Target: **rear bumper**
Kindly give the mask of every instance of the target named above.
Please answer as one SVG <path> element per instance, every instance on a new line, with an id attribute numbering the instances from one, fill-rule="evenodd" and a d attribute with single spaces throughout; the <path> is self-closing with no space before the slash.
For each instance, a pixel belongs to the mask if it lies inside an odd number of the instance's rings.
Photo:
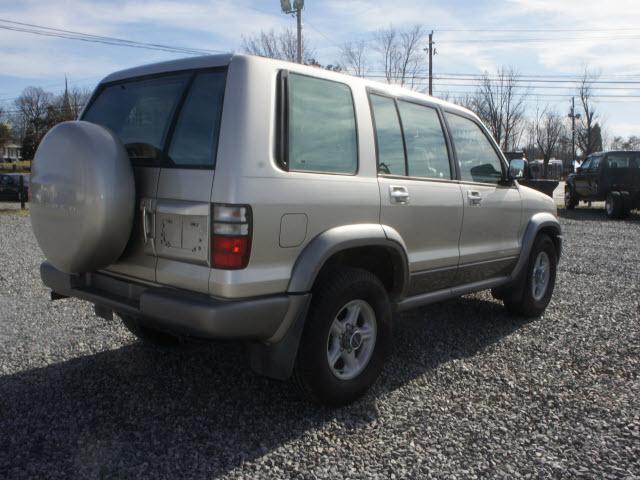
<path id="1" fill-rule="evenodd" d="M 118 313 L 136 316 L 146 325 L 172 333 L 208 339 L 241 339 L 277 342 L 284 336 L 295 319 L 307 306 L 311 295 L 278 295 L 229 301 L 171 288 L 153 287 L 98 273 L 71 275 L 60 271 L 45 261 L 41 266 L 41 277 L 44 284 L 57 294 L 82 299 Z"/>

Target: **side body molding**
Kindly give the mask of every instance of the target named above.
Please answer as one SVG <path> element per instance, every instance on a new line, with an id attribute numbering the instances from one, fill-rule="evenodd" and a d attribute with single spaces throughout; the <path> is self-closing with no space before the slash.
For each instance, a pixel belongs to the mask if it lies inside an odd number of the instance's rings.
<path id="1" fill-rule="evenodd" d="M 531 250 L 536 237 L 540 231 L 545 230 L 553 234 L 553 239 L 558 251 L 558 259 L 560 258 L 562 246 L 562 233 L 560 224 L 557 218 L 550 213 L 545 212 L 541 212 L 533 215 L 529 221 L 525 229 L 522 240 L 520 256 L 516 265 L 511 275 L 511 281 L 515 281 L 526 267 L 528 262 Z"/>
<path id="2" fill-rule="evenodd" d="M 409 282 L 409 269 L 406 248 L 399 233 L 391 227 L 374 224 L 356 224 L 335 227 L 325 231 L 313 239 L 304 249 L 295 263 L 287 291 L 291 293 L 305 293 L 310 291 L 318 274 L 325 263 L 329 258 L 338 252 L 352 248 L 378 246 L 387 248 L 393 254 L 394 268 L 398 268 L 402 285 L 399 296 L 404 298 Z"/>

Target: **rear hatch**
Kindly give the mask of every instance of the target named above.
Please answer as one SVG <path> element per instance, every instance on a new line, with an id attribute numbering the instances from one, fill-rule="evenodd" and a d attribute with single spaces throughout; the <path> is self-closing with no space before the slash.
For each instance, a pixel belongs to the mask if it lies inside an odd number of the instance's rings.
<path id="1" fill-rule="evenodd" d="M 117 262 L 106 269 L 110 273 L 143 281 L 180 287 L 208 293 L 211 197 L 227 70 L 225 66 L 173 72 L 166 72 L 116 80 L 100 85 L 83 115 L 83 120 L 99 124 L 110 129 L 120 138 L 128 153 L 134 170 L 136 189 L 136 212 L 132 233 L 125 251 Z"/>

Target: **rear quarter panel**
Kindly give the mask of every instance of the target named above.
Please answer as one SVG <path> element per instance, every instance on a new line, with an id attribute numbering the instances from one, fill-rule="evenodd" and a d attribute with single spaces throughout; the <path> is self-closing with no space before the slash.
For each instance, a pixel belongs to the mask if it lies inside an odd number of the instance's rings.
<path id="1" fill-rule="evenodd" d="M 292 64 L 285 64 L 288 70 L 336 80 L 352 86 L 357 121 L 359 166 L 357 175 L 339 175 L 283 171 L 278 165 L 275 156 L 276 85 L 279 70 L 283 68 L 283 63 L 250 57 L 238 56 L 233 58 L 229 68 L 217 162 L 211 199 L 212 203 L 249 204 L 253 214 L 253 235 L 251 256 L 248 268 L 241 270 L 211 269 L 209 281 L 209 294 L 216 296 L 233 298 L 272 294 L 286 291 L 293 267 L 300 253 L 313 238 L 332 227 L 356 223 L 379 223 L 380 207 L 372 129 L 365 88 L 361 85 L 353 85 L 348 78 L 313 68 Z M 307 218 L 306 234 L 300 245 L 280 247 L 281 220 L 284 214 L 304 214 Z"/>

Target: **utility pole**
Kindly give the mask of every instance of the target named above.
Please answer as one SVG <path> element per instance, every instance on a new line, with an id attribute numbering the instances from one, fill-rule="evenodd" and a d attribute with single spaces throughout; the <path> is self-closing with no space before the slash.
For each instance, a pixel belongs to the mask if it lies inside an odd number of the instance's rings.
<path id="1" fill-rule="evenodd" d="M 302 8 L 296 8 L 297 30 L 297 63 L 301 64 L 302 62 Z M 303 3 L 301 2 L 295 2 L 298 3 Z"/>
<path id="2" fill-rule="evenodd" d="M 434 51 L 433 44 L 433 30 L 428 34 L 429 42 L 428 50 L 429 62 L 429 83 L 428 92 L 430 96 L 433 94 L 433 57 Z"/>
<path id="3" fill-rule="evenodd" d="M 296 16 L 297 30 L 297 46 L 296 57 L 297 63 L 303 63 L 303 55 L 302 32 L 302 10 L 304 7 L 304 0 L 294 0 L 293 7 L 290 0 L 281 0 L 281 6 L 283 13 L 288 14 L 293 14 Z"/>
<path id="4" fill-rule="evenodd" d="M 568 117 L 571 118 L 572 126 L 572 164 L 571 169 L 572 167 L 572 173 L 575 167 L 576 158 L 575 135 L 575 122 L 576 118 L 580 119 L 581 115 L 578 113 L 577 115 L 575 112 L 575 97 L 572 96 L 571 109 Z"/>

